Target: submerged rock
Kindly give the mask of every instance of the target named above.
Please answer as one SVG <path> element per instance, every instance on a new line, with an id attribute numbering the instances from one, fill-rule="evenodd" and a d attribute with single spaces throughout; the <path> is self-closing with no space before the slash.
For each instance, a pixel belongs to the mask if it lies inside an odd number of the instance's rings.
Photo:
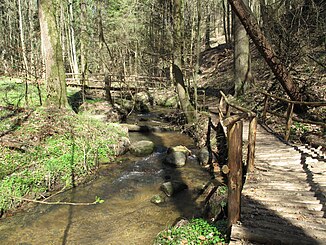
<path id="1" fill-rule="evenodd" d="M 131 144 L 130 148 L 130 152 L 136 156 L 146 156 L 152 153 L 153 153 L 155 145 L 154 144 L 152 141 L 148 141 L 144 140 L 143 141 L 139 141 L 132 144 Z"/>
<path id="2" fill-rule="evenodd" d="M 171 182 L 166 182 L 161 185 L 161 190 L 169 197 L 170 197 L 188 188 L 188 186 L 184 183 L 180 181 L 169 181 Z"/>

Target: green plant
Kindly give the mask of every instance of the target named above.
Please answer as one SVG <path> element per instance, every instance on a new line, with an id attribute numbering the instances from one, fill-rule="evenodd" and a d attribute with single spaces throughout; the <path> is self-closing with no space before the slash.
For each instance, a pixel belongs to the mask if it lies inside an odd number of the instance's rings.
<path id="1" fill-rule="evenodd" d="M 39 106 L 39 92 L 36 85 L 32 83 L 28 83 L 28 97 L 25 96 L 26 90 L 26 83 L 22 79 L 16 78 L 0 77 L 0 103 L 5 105 L 10 106 L 20 107 L 28 104 L 29 107 Z M 40 86 L 42 96 L 45 96 L 44 90 L 45 90 L 44 86 Z M 28 102 L 25 101 L 27 97 Z M 44 101 L 44 98 L 41 99 Z"/>
<path id="2" fill-rule="evenodd" d="M 292 133 L 296 134 L 301 135 L 309 131 L 308 127 L 302 123 L 298 122 L 294 122 L 291 128 L 291 133 Z"/>
<path id="3" fill-rule="evenodd" d="M 189 223 L 183 226 L 179 227 L 172 227 L 159 233 L 156 238 L 154 242 L 155 245 L 160 245 L 169 244 L 173 245 L 182 244 L 197 245 L 220 244 L 224 244 L 226 240 L 225 241 L 225 236 L 221 233 L 216 225 L 211 224 L 205 220 L 200 218 L 196 218 L 189 221 Z"/>
<path id="4" fill-rule="evenodd" d="M 127 132 L 123 130 L 119 125 L 102 123 L 70 112 L 52 111 L 43 108 L 39 108 L 33 112 L 28 119 L 28 123 L 23 124 L 13 132 L 11 136 L 14 142 L 18 142 L 17 146 L 12 149 L 5 146 L 0 146 L 1 153 L 0 156 L 0 210 L 6 211 L 17 206 L 26 197 L 33 199 L 37 198 L 46 191 L 51 191 L 72 186 L 82 181 L 84 177 L 94 172 L 98 165 L 101 158 L 110 159 L 116 154 L 115 149 L 121 136 L 127 136 Z M 96 203 L 101 203 L 104 201 L 97 197 Z M 23 141 L 24 145 L 19 144 Z"/>
<path id="5" fill-rule="evenodd" d="M 224 185 L 223 186 L 219 186 L 217 190 L 219 195 L 223 195 L 227 193 L 228 191 L 228 187 Z"/>

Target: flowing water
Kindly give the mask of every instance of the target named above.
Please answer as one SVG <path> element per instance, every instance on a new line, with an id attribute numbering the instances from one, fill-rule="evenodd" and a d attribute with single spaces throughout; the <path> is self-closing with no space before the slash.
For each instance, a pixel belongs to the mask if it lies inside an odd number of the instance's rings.
<path id="1" fill-rule="evenodd" d="M 132 141 L 147 139 L 156 142 L 156 151 L 151 155 L 144 158 L 136 158 L 125 156 L 120 159 L 120 163 L 103 165 L 99 172 L 99 178 L 87 184 L 58 195 L 48 201 L 81 202 L 93 202 L 98 195 L 105 203 L 88 206 L 47 205 L 41 204 L 37 205 L 25 212 L 19 213 L 11 217 L 0 220 L 0 244 L 19 244 L 23 245 L 32 244 L 110 244 L 118 245 L 141 244 L 153 244 L 154 239 L 158 232 L 172 224 L 180 217 L 193 217 L 199 214 L 199 209 L 195 201 L 198 194 L 198 190 L 210 180 L 210 175 L 194 161 L 189 161 L 184 168 L 176 169 L 164 165 L 163 161 L 167 146 L 184 145 L 190 148 L 194 148 L 192 140 L 182 134 L 174 132 L 165 132 L 163 133 L 134 133 L 130 135 Z M 166 202 L 159 205 L 151 203 L 150 199 L 156 194 L 160 194 L 160 185 L 168 179 L 182 181 L 188 185 L 188 190 L 183 191 L 170 198 L 166 197 Z"/>

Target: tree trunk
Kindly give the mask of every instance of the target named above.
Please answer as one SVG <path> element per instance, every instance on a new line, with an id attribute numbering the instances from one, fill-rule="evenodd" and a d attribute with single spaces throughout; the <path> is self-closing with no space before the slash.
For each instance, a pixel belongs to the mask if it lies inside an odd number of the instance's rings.
<path id="1" fill-rule="evenodd" d="M 26 74 L 28 74 L 28 64 L 27 59 L 26 48 L 24 34 L 23 18 L 22 11 L 21 0 L 18 0 L 18 6 L 19 22 L 20 38 L 22 51 L 23 61 L 23 72 Z"/>
<path id="2" fill-rule="evenodd" d="M 205 22 L 206 26 L 205 33 L 205 48 L 206 50 L 210 49 L 210 35 L 211 29 L 210 25 L 211 19 L 211 15 L 209 5 L 207 5 L 207 10 L 206 8 L 207 14 Z"/>
<path id="3" fill-rule="evenodd" d="M 250 83 L 252 80 L 251 70 L 250 63 L 251 63 L 250 58 L 249 37 L 247 35 L 246 31 L 241 23 L 241 22 L 237 16 L 235 16 L 234 21 L 234 74 L 235 92 L 235 96 L 239 96 L 244 94 L 250 85 Z M 248 0 L 244 0 L 244 3 L 248 6 L 249 3 Z"/>
<path id="4" fill-rule="evenodd" d="M 187 92 L 185 87 L 183 74 L 181 69 L 183 62 L 183 52 L 182 29 L 182 24 L 183 20 L 182 13 L 182 0 L 173 0 L 173 30 L 174 30 L 173 34 L 174 58 L 172 68 L 173 76 L 181 107 L 186 117 L 187 123 L 191 123 L 194 121 L 195 117 L 194 109 L 190 103 L 189 96 Z"/>
<path id="5" fill-rule="evenodd" d="M 47 92 L 46 105 L 55 107 L 59 108 L 63 108 L 68 107 L 68 103 L 66 89 L 65 77 L 65 73 L 62 54 L 62 45 L 61 47 L 59 32 L 55 17 L 56 15 L 56 9 L 59 5 L 57 0 L 39 0 L 38 4 L 39 15 L 39 19 L 41 30 L 41 34 L 43 54 L 45 62 L 46 74 L 46 84 Z"/>
<path id="6" fill-rule="evenodd" d="M 266 38 L 260 29 L 258 24 L 256 20 L 252 14 L 249 8 L 244 4 L 242 0 L 228 0 L 233 10 L 240 20 L 249 35 L 255 44 L 257 48 L 264 58 L 267 63 L 282 86 L 291 99 L 294 100 L 301 101 L 302 97 L 297 86 L 295 84 L 285 66 L 280 62 L 275 53 L 271 45 Z"/>
<path id="7" fill-rule="evenodd" d="M 72 68 L 72 72 L 76 74 L 79 74 L 79 69 L 78 65 L 76 47 L 75 36 L 74 25 L 73 27 L 74 22 L 73 3 L 73 2 L 74 1 L 70 0 L 68 4 L 69 5 L 68 10 L 69 16 L 68 21 L 70 37 L 70 49 Z M 78 75 L 74 78 L 78 79 L 79 77 Z"/>

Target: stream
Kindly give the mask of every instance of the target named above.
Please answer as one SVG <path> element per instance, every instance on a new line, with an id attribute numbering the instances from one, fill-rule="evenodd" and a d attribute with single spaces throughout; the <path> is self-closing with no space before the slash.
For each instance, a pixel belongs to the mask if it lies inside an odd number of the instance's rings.
<path id="1" fill-rule="evenodd" d="M 88 206 L 78 206 L 33 204 L 31 208 L 24 212 L 17 213 L 12 217 L 0 220 L 0 245 L 18 244 L 22 245 L 41 244 L 111 244 L 115 245 L 144 244 L 152 244 L 155 237 L 159 232 L 175 222 L 180 217 L 192 218 L 199 215 L 199 208 L 195 201 L 199 191 L 210 179 L 209 173 L 200 167 L 196 161 L 188 161 L 186 166 L 182 168 L 174 168 L 167 166 L 163 163 L 167 147 L 179 145 L 183 145 L 195 151 L 194 142 L 188 137 L 177 132 L 154 132 L 152 133 L 130 133 L 131 142 L 145 139 L 153 141 L 156 145 L 154 153 L 146 157 L 134 157 L 127 154 L 119 158 L 117 163 L 107 164 L 100 167 L 98 178 L 88 183 L 55 196 L 47 201 L 80 202 L 93 202 L 97 196 L 103 199 L 104 203 Z M 159 186 L 167 180 L 174 180 L 181 181 L 188 185 L 188 189 L 181 192 L 172 197 L 166 197 L 165 203 L 158 205 L 151 203 L 151 199 L 154 195 L 162 193 Z M 151 118 L 147 116 L 146 123 L 150 123 Z"/>

